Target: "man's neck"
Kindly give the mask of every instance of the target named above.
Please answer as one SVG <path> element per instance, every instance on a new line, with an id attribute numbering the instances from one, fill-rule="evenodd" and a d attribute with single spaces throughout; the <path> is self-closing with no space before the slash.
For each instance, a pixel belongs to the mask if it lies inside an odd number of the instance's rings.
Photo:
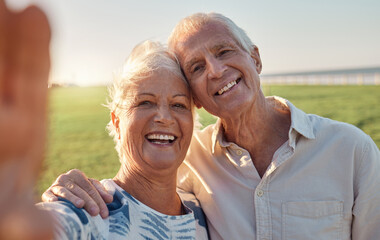
<path id="1" fill-rule="evenodd" d="M 222 119 L 222 124 L 224 132 L 224 136 L 227 141 L 233 142 L 245 149 L 250 153 L 253 162 L 261 178 L 263 176 L 272 159 L 275 152 L 282 144 L 288 140 L 288 134 L 291 122 L 289 109 L 285 106 L 277 104 L 275 99 L 266 99 L 263 103 L 253 106 L 249 112 L 247 112 L 235 119 Z"/>

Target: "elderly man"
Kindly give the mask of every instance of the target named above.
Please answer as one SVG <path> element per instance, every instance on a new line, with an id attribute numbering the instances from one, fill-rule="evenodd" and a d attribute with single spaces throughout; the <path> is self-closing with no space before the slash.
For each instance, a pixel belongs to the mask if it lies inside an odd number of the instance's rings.
<path id="1" fill-rule="evenodd" d="M 207 217 L 211 239 L 380 239 L 380 153 L 371 138 L 355 127 L 351 125 L 304 113 L 286 100 L 278 97 L 265 97 L 260 87 L 260 75 L 262 64 L 258 49 L 251 41 L 243 30 L 223 15 L 214 13 L 208 14 L 199 13 L 189 16 L 178 23 L 169 39 L 169 45 L 177 55 L 184 73 L 194 93 L 196 105 L 218 117 L 217 123 L 195 133 L 185 161 L 179 171 L 178 187 L 193 193 L 198 198 Z M 99 195 L 93 193 L 94 188 L 83 174 L 74 171 L 62 176 L 43 195 L 44 200 L 55 200 L 54 193 L 73 201 L 84 200 L 87 208 L 94 207 L 94 201 L 98 203 L 104 217 L 106 208 Z M 92 180 L 104 199 L 107 194 Z M 92 192 L 91 197 L 82 190 Z"/>

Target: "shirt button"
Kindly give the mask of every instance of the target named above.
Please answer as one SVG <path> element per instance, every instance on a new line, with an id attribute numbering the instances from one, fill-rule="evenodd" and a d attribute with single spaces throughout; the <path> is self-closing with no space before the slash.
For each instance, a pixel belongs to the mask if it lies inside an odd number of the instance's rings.
<path id="1" fill-rule="evenodd" d="M 236 154 L 240 156 L 241 154 L 242 156 L 242 151 L 241 150 L 237 150 L 236 153 Z"/>
<path id="2" fill-rule="evenodd" d="M 261 189 L 257 191 L 257 196 L 259 197 L 263 196 L 264 193 L 263 190 L 262 191 Z"/>

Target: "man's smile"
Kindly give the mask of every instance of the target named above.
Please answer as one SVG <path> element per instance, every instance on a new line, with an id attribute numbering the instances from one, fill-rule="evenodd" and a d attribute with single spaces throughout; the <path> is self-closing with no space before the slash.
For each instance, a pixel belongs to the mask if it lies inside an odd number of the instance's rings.
<path id="1" fill-rule="evenodd" d="M 219 90 L 219 91 L 214 94 L 216 95 L 221 95 L 226 92 L 228 91 L 240 82 L 241 78 L 241 77 L 236 80 L 230 82 Z"/>

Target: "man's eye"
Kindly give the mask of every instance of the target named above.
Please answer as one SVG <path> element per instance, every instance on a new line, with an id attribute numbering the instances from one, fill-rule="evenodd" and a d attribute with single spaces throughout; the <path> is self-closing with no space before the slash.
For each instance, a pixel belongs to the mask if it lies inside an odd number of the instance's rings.
<path id="1" fill-rule="evenodd" d="M 180 103 L 176 103 L 172 105 L 176 108 L 187 109 L 187 108 L 184 104 Z"/>
<path id="2" fill-rule="evenodd" d="M 221 50 L 218 54 L 218 56 L 222 56 L 227 53 L 231 51 L 228 49 L 224 49 L 226 50 Z"/>
<path id="3" fill-rule="evenodd" d="M 202 68 L 202 66 L 200 65 L 196 65 L 194 68 L 193 66 L 192 73 L 195 73 L 201 70 Z"/>

